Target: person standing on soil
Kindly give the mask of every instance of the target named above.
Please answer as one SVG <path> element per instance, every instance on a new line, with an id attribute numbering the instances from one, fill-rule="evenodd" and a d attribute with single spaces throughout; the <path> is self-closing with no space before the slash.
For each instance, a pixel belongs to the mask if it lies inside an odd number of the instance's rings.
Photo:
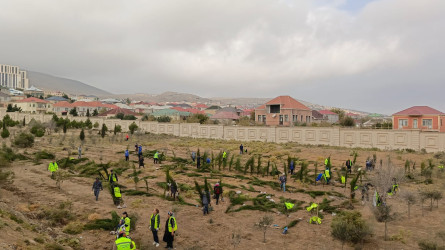
<path id="1" fill-rule="evenodd" d="M 112 186 L 113 184 L 118 182 L 118 178 L 117 174 L 112 171 L 114 170 L 110 170 L 109 181 Z"/>
<path id="2" fill-rule="evenodd" d="M 127 133 L 126 135 L 126 141 L 130 140 L 129 139 L 129 135 Z"/>
<path id="3" fill-rule="evenodd" d="M 142 156 L 142 145 L 139 145 L 138 152 L 138 157 L 141 158 Z"/>
<path id="4" fill-rule="evenodd" d="M 201 158 L 199 155 L 197 158 L 197 168 L 199 169 L 201 165 Z"/>
<path id="5" fill-rule="evenodd" d="M 283 175 L 279 177 L 280 185 L 280 186 L 283 191 L 284 193 L 286 189 L 286 187 L 285 189 L 287 178 L 285 174 L 281 174 Z"/>
<path id="6" fill-rule="evenodd" d="M 171 192 L 170 197 L 174 197 L 173 198 L 175 202 L 177 190 L 177 185 L 175 181 L 172 181 L 171 185 L 170 186 L 170 190 Z"/>
<path id="7" fill-rule="evenodd" d="M 242 144 L 241 144 L 239 148 L 240 150 L 240 154 L 243 154 L 244 150 L 244 148 Z"/>
<path id="8" fill-rule="evenodd" d="M 349 158 L 346 162 L 347 171 L 350 173 L 352 173 L 351 169 L 352 165 L 352 162 Z"/>
<path id="9" fill-rule="evenodd" d="M 156 207 L 150 217 L 150 227 L 149 227 L 152 232 L 153 236 L 153 241 L 154 239 L 153 246 L 154 244 L 157 248 L 159 245 L 158 233 L 160 226 L 160 218 L 159 211 Z"/>
<path id="10" fill-rule="evenodd" d="M 171 211 L 169 211 L 168 214 L 168 218 L 166 222 L 165 228 L 165 232 L 163 237 L 163 241 L 167 243 L 167 246 L 164 248 L 173 249 L 173 244 L 175 231 L 177 230 L 177 224 L 176 220 Z"/>
<path id="11" fill-rule="evenodd" d="M 94 192 L 95 198 L 96 196 L 96 201 L 98 201 L 99 193 L 102 189 L 103 190 L 102 182 L 98 179 L 100 178 L 96 178 L 96 180 L 93 184 L 92 189 Z"/>
<path id="12" fill-rule="evenodd" d="M 126 149 L 125 154 L 125 160 L 128 161 L 129 161 L 129 151 L 130 150 Z"/>
<path id="13" fill-rule="evenodd" d="M 294 161 L 292 160 L 291 159 L 289 170 L 290 168 L 290 174 L 293 175 L 295 167 Z"/>
<path id="14" fill-rule="evenodd" d="M 157 164 L 159 159 L 159 153 L 156 151 L 153 157 L 154 161 L 154 164 Z"/>
<path id="15" fill-rule="evenodd" d="M 113 196 L 114 194 L 113 202 L 114 200 L 114 205 L 116 205 L 118 209 L 123 208 L 120 205 L 122 201 L 122 196 L 120 190 L 121 189 L 117 186 L 116 185 L 113 189 Z"/>
<path id="16" fill-rule="evenodd" d="M 51 173 L 51 178 L 54 179 L 54 174 L 58 169 L 58 167 L 57 162 L 53 161 L 55 162 L 50 162 L 48 168 L 48 169 Z"/>
<path id="17" fill-rule="evenodd" d="M 144 163 L 144 157 L 142 156 L 140 156 L 139 161 L 139 168 L 141 168 L 141 167 L 145 168 Z"/>
<path id="18" fill-rule="evenodd" d="M 216 201 L 216 205 L 218 205 L 220 194 L 222 193 L 222 189 L 219 183 L 216 183 L 214 187 L 214 192 Z"/>
<path id="19" fill-rule="evenodd" d="M 203 194 L 202 197 L 203 213 L 203 215 L 209 214 L 209 209 L 210 199 L 209 201 L 210 194 L 208 194 L 207 192 Z"/>
<path id="20" fill-rule="evenodd" d="M 82 149 L 80 145 L 78 148 L 78 159 L 81 159 L 82 155 Z"/>
<path id="21" fill-rule="evenodd" d="M 196 153 L 194 152 L 191 153 L 191 157 L 193 161 L 194 163 L 196 158 Z"/>

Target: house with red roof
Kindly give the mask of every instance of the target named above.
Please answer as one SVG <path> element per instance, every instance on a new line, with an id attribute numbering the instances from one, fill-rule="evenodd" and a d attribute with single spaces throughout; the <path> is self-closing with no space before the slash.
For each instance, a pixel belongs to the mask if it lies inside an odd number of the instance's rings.
<path id="1" fill-rule="evenodd" d="M 114 117 L 118 114 L 123 114 L 124 116 L 131 115 L 132 115 L 136 117 L 141 116 L 141 115 L 128 109 L 120 108 L 114 108 L 116 109 L 111 109 L 102 113 L 101 113 L 97 116 L 104 116 L 109 118 L 110 117 Z"/>
<path id="2" fill-rule="evenodd" d="M 42 113 L 51 112 L 52 110 L 52 104 L 48 101 L 33 97 L 23 99 L 15 101 L 15 104 L 22 109 L 22 112 L 37 113 L 37 114 Z"/>
<path id="3" fill-rule="evenodd" d="M 280 96 L 273 99 L 261 106 L 255 109 L 255 121 L 258 123 L 262 123 L 266 125 L 275 126 L 290 126 L 296 122 L 307 123 L 311 122 L 312 110 L 300 102 L 289 96 Z"/>
<path id="4" fill-rule="evenodd" d="M 393 125 L 393 129 L 400 129 L 407 130 L 414 129 L 430 131 L 434 131 L 445 132 L 445 113 L 430 107 L 426 106 L 414 106 L 396 113 L 392 115 Z"/>
<path id="5" fill-rule="evenodd" d="M 216 120 L 224 124 L 235 124 L 237 120 L 238 121 L 240 117 L 235 113 L 234 112 L 222 111 L 223 112 L 219 112 L 209 118 L 212 120 Z"/>
<path id="6" fill-rule="evenodd" d="M 317 111 L 322 115 L 323 115 L 323 120 L 324 120 L 330 123 L 335 123 L 339 121 L 339 115 L 336 113 L 329 110 L 319 110 L 321 111 Z"/>
<path id="7" fill-rule="evenodd" d="M 69 112 L 73 107 L 74 106 L 70 103 L 66 101 L 61 101 L 54 104 L 53 105 L 53 112 L 57 115 L 67 115 Z"/>

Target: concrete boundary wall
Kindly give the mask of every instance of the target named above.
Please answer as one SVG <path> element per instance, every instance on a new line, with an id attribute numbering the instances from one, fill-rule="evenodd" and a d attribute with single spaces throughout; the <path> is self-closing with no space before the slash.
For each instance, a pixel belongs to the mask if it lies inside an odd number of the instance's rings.
<path id="1" fill-rule="evenodd" d="M 97 122 L 101 127 L 104 122 L 109 129 L 113 129 L 115 125 L 120 125 L 123 131 L 128 131 L 129 125 L 135 122 L 142 131 L 157 134 L 166 134 L 183 137 L 202 138 L 219 139 L 243 141 L 257 141 L 282 143 L 293 142 L 301 144 L 335 146 L 354 148 L 356 147 L 365 148 L 376 148 L 384 150 L 407 149 L 419 150 L 424 149 L 428 152 L 434 152 L 445 151 L 445 133 L 433 132 L 424 132 L 417 130 L 383 130 L 361 129 L 352 129 L 333 127 L 278 127 L 244 126 L 204 125 L 192 123 L 163 123 L 143 121 L 138 120 L 134 121 L 111 119 L 96 117 L 89 117 L 93 124 Z M 5 109 L 0 109 L 0 117 L 3 118 L 7 114 L 14 120 L 22 121 L 24 117 L 27 124 L 32 118 L 38 121 L 47 122 L 52 119 L 52 115 L 20 113 L 17 112 L 7 113 Z M 69 119 L 79 121 L 85 121 L 88 117 L 71 117 L 70 115 Z"/>

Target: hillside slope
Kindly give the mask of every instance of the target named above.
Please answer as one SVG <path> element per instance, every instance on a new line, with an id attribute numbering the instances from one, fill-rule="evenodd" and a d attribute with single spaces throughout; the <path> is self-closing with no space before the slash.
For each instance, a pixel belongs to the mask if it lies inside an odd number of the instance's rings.
<path id="1" fill-rule="evenodd" d="M 48 90 L 59 91 L 70 94 L 84 94 L 101 96 L 111 94 L 108 92 L 103 90 L 78 81 L 59 77 L 54 76 L 38 72 L 28 71 L 28 77 L 30 81 L 30 85 L 33 85 L 44 90 Z"/>

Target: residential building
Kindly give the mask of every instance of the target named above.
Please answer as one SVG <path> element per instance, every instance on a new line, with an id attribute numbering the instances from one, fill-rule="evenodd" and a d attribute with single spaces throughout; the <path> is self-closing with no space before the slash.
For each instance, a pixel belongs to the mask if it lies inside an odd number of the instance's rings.
<path id="1" fill-rule="evenodd" d="M 416 129 L 421 130 L 434 131 L 445 132 L 445 113 L 442 112 L 430 107 L 426 106 L 413 106 L 413 107 L 406 109 L 396 113 L 392 115 L 393 125 L 393 129 Z"/>
<path id="2" fill-rule="evenodd" d="M 52 104 L 48 101 L 33 97 L 29 97 L 21 100 L 16 101 L 15 104 L 22 109 L 22 112 L 37 113 L 42 113 L 51 112 L 52 110 Z"/>
<path id="3" fill-rule="evenodd" d="M 312 112 L 311 109 L 289 96 L 280 96 L 275 98 L 263 105 L 255 109 L 255 121 L 258 123 L 262 123 L 266 125 L 277 126 L 290 126 L 297 122 L 302 123 L 311 123 Z"/>
<path id="4" fill-rule="evenodd" d="M 58 91 L 44 90 L 44 96 L 46 97 L 51 96 L 62 97 L 66 94 L 62 93 L 64 92 Z"/>
<path id="5" fill-rule="evenodd" d="M 330 123 L 337 123 L 339 120 L 339 115 L 336 113 L 329 110 L 320 110 L 319 113 L 323 115 L 323 120 Z"/>
<path id="6" fill-rule="evenodd" d="M 238 121 L 240 117 L 236 113 L 232 112 L 222 111 L 224 112 L 219 112 L 209 118 L 212 120 L 216 120 L 224 124 L 229 124 L 227 125 L 234 124 Z"/>
<path id="7" fill-rule="evenodd" d="M 5 92 L 0 92 L 0 102 L 9 102 L 11 99 L 10 95 L 8 94 L 3 93 Z"/>
<path id="8" fill-rule="evenodd" d="M 160 110 L 157 110 L 150 114 L 157 118 L 161 117 L 162 116 L 166 116 L 170 117 L 172 121 L 175 121 L 184 120 L 191 115 L 190 114 L 189 112 L 180 111 L 173 109 L 164 109 Z"/>
<path id="9" fill-rule="evenodd" d="M 108 118 L 114 117 L 118 114 L 123 114 L 124 116 L 131 115 L 135 116 L 136 117 L 140 117 L 141 115 L 130 110 L 131 109 L 119 108 L 114 108 L 116 109 L 111 109 L 102 113 L 101 113 L 97 116 L 104 116 Z"/>
<path id="10" fill-rule="evenodd" d="M 52 102 L 50 103 L 55 103 L 63 101 L 69 101 L 69 100 L 63 97 L 59 96 L 51 96 L 51 97 L 44 99 L 46 100 Z"/>
<path id="11" fill-rule="evenodd" d="M 74 106 L 70 103 L 66 101 L 61 101 L 54 104 L 53 105 L 53 112 L 57 115 L 67 115 L 69 112 L 73 107 Z"/>
<path id="12" fill-rule="evenodd" d="M 325 118 L 324 117 L 320 112 L 316 110 L 312 110 L 312 122 L 319 123 L 323 122 Z"/>
<path id="13" fill-rule="evenodd" d="M 17 66 L 8 65 L 2 64 L 0 64 L 0 85 L 3 86 L 11 88 L 15 88 L 24 89 L 29 88 L 29 80 L 27 77 L 27 72 L 22 70 Z"/>
<path id="14" fill-rule="evenodd" d="M 42 97 L 42 99 L 44 95 L 44 91 L 35 87 L 36 86 L 31 86 L 31 87 L 24 89 L 23 93 L 28 96 L 37 97 L 37 98 Z"/>

